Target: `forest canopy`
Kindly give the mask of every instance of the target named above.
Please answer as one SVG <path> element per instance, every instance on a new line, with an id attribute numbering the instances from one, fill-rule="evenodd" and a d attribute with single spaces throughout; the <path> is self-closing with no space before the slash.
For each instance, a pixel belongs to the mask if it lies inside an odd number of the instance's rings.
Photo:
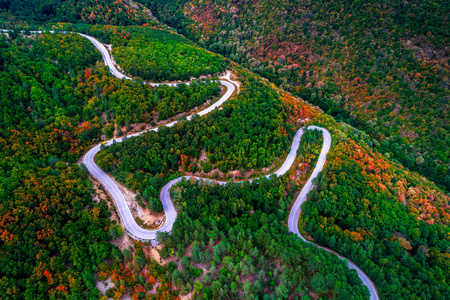
<path id="1" fill-rule="evenodd" d="M 330 1 L 267 1 L 252 8 L 249 2 L 197 1 L 145 1 L 157 16 L 199 44 L 197 45 L 158 22 L 147 9 L 130 1 L 8 1 L 0 1 L 1 11 L 49 28 L 87 33 L 110 45 L 119 66 L 135 79 L 130 81 L 113 78 L 93 44 L 76 34 L 47 34 L 23 36 L 16 30 L 0 36 L 0 265 L 0 293 L 4 299 L 119 298 L 126 294 L 135 299 L 173 299 L 189 294 L 198 299 L 227 298 L 326 298 L 355 299 L 368 298 L 368 292 L 354 271 L 350 271 L 341 260 L 288 233 L 286 222 L 290 207 L 314 167 L 323 139 L 314 131 L 304 134 L 293 168 L 282 177 L 261 178 L 256 182 L 233 182 L 274 172 L 286 156 L 296 130 L 311 123 L 329 129 L 333 140 L 326 165 L 304 207 L 298 227 L 304 236 L 351 259 L 373 280 L 382 299 L 440 299 L 449 295 L 450 197 L 441 189 L 450 187 L 448 132 L 448 6 L 434 1 L 414 1 L 408 5 L 397 3 Z M 179 214 L 171 235 L 159 234 L 158 239 L 164 246 L 159 251 L 137 240 L 124 247 L 119 239 L 129 239 L 112 215 L 116 213 L 107 196 L 99 197 L 84 165 L 77 163 L 89 147 L 102 141 L 164 124 L 169 119 L 178 119 L 177 125 L 102 148 L 95 161 L 134 194 L 139 205 L 161 213 L 160 189 L 172 179 L 184 174 L 231 181 L 223 186 L 206 181 L 183 180 L 171 190 Z M 185 121 L 185 115 L 211 102 L 223 92 L 213 76 L 229 68 L 241 83 L 241 92 L 209 115 Z M 151 87 L 140 80 L 183 80 L 204 75 L 208 76 L 189 85 Z M 95 286 L 107 281 L 114 284 L 103 293 Z M 323 112 L 297 97 L 319 106 Z"/>
<path id="2" fill-rule="evenodd" d="M 198 78 L 202 75 L 217 74 L 224 71 L 225 60 L 223 57 L 201 48 L 180 35 L 166 30 L 142 27 L 114 27 L 94 26 L 89 30 L 89 34 L 98 37 L 106 44 L 112 44 L 112 53 L 115 59 L 122 69 L 133 76 L 139 77 L 145 80 L 160 82 L 161 81 L 188 80 L 192 77 Z"/>
<path id="3" fill-rule="evenodd" d="M 185 112 L 209 99 L 213 101 L 220 91 L 217 84 L 208 80 L 198 81 L 188 86 L 181 84 L 176 87 L 163 86 L 155 88 L 132 81 L 122 81 L 111 76 L 108 69 L 102 66 L 100 54 L 88 40 L 76 34 L 45 34 L 26 37 L 12 33 L 0 36 L 0 83 L 2 87 L 0 98 L 0 233 L 0 288 L 3 299 L 60 299 L 69 295 L 78 299 L 99 298 L 103 296 L 95 286 L 95 272 L 111 268 L 104 266 L 106 259 L 119 260 L 120 249 L 109 243 L 111 232 L 116 232 L 109 219 L 111 214 L 105 201 L 94 201 L 92 195 L 92 184 L 84 167 L 75 163 L 91 144 L 109 136 L 111 124 L 114 133 L 135 129 L 131 126 L 133 122 L 152 122 L 159 110 L 160 116 L 168 117 L 180 112 Z M 161 291 L 171 294 L 170 285 L 161 286 Z M 153 274 L 156 279 L 166 282 L 164 275 Z"/>
<path id="4" fill-rule="evenodd" d="M 450 56 L 449 5 L 445 2 L 433 0 L 408 2 L 407 6 L 401 1 L 350 1 L 336 0 L 330 1 L 272 0 L 261 2 L 243 1 L 230 3 L 222 1 L 177 0 L 159 1 L 138 0 L 147 5 L 160 20 L 175 28 L 200 45 L 240 63 L 274 83 L 317 106 L 336 118 L 368 133 L 378 141 L 373 146 L 410 169 L 419 172 L 450 192 L 450 122 L 450 77 L 449 66 Z"/>
<path id="5" fill-rule="evenodd" d="M 130 1 L 112 0 L 60 0 L 56 1 L 48 0 L 2 0 L 0 3 L 0 11 L 3 10 L 19 18 L 24 18 L 27 22 L 39 24 L 50 22 L 62 22 L 96 24 L 125 25 L 135 25 L 150 24 L 154 25 L 158 23 L 149 10 L 143 6 Z"/>

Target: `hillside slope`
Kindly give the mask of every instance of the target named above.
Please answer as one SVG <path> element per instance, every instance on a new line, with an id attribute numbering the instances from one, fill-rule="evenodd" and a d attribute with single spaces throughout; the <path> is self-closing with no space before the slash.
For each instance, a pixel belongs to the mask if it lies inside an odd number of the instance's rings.
<path id="1" fill-rule="evenodd" d="M 379 142 L 375 145 L 379 151 L 426 176 L 445 188 L 450 189 L 449 154 L 450 69 L 449 26 L 450 5 L 444 1 L 411 1 L 405 6 L 402 1 L 362 1 L 353 2 L 338 0 L 324 2 L 296 0 L 292 1 L 235 1 L 228 3 L 221 1 L 176 0 L 164 1 L 139 0 L 149 6 L 160 20 L 178 29 L 188 37 L 211 50 L 243 64 L 287 90 L 319 106 L 340 121 L 344 121 L 367 132 Z"/>
<path id="2" fill-rule="evenodd" d="M 175 297 L 179 294 L 232 297 L 270 294 L 274 297 L 364 298 L 368 294 L 355 276 L 332 256 L 305 245 L 288 233 L 285 224 L 290 206 L 315 161 L 319 143 L 314 134 L 307 135 L 295 165 L 289 174 L 254 185 L 203 186 L 185 181 L 174 191 L 181 213 L 173 235 L 159 237 L 164 246 L 157 255 L 164 267 L 158 265 L 151 246 L 137 242 L 130 248 L 118 248 L 107 241 L 117 244 L 120 226 L 111 221 L 106 201 L 95 202 L 86 173 L 75 163 L 92 143 L 134 130 L 155 120 L 158 100 L 164 98 L 166 112 L 177 104 L 194 100 L 200 92 L 184 87 L 159 90 L 142 85 L 139 80 L 121 81 L 111 76 L 90 44 L 76 35 L 48 35 L 26 38 L 12 35 L 0 40 L 0 75 L 3 88 L 1 114 L 0 153 L 0 257 L 4 268 L 0 269 L 0 292 L 7 299 L 59 298 L 71 296 L 81 300 L 103 295 L 94 283 L 110 278 L 114 285 L 105 295 L 120 297 L 125 294 L 138 298 L 152 290 L 158 299 Z M 333 118 L 279 88 L 284 87 L 327 109 L 337 119 L 364 128 L 366 111 L 351 102 L 359 97 L 358 91 L 370 92 L 362 75 L 355 82 L 346 80 L 364 64 L 359 62 L 358 48 L 325 48 L 325 41 L 313 35 L 310 47 L 320 55 L 314 60 L 314 51 L 298 66 L 277 52 L 265 63 L 263 54 L 251 67 L 252 53 L 240 44 L 247 38 L 232 24 L 231 29 L 238 33 L 231 44 L 229 56 L 276 82 L 276 86 L 236 64 L 228 62 L 222 67 L 231 69 L 242 84 L 242 92 L 221 109 L 204 118 L 199 118 L 104 149 L 99 155 L 99 164 L 138 195 L 139 204 L 152 207 L 161 187 L 174 176 L 187 173 L 215 177 L 219 174 L 230 179 L 243 179 L 250 170 L 266 173 L 288 148 L 295 129 L 306 124 L 316 124 L 330 130 L 333 140 L 326 168 L 305 207 L 300 226 L 317 242 L 340 252 L 360 265 L 376 284 L 383 299 L 440 299 L 449 294 L 449 197 L 430 181 L 387 158 L 399 158 L 401 153 L 423 173 L 429 171 L 445 181 L 448 134 L 444 109 L 441 118 L 427 118 L 427 126 L 436 126 L 437 143 L 432 143 L 433 131 L 416 137 L 414 133 L 391 141 L 389 134 L 387 109 L 380 112 L 372 134 L 378 141 L 359 130 Z M 226 8 L 233 22 L 250 19 L 250 12 L 241 13 L 243 2 Z M 96 27 L 99 38 L 104 33 L 118 36 L 126 44 L 128 28 Z M 131 42 L 134 34 L 154 42 L 153 36 L 143 28 L 129 29 Z M 430 83 L 435 97 L 445 108 L 446 90 L 439 93 L 440 85 Z M 408 118 L 401 119 L 404 102 L 390 116 L 399 122 L 407 122 Z M 173 63 L 160 79 L 180 74 Z M 139 53 L 144 43 L 131 43 L 127 53 Z M 415 67 L 414 56 L 405 56 L 405 71 Z M 382 87 L 386 108 L 393 85 Z M 265 51 L 277 51 L 285 44 L 272 41 Z M 347 100 L 342 92 L 347 83 L 354 93 Z M 388 68 L 395 61 L 394 56 L 380 59 Z M 303 83 L 297 92 L 293 83 L 301 73 Z M 213 35 L 203 35 L 204 44 L 215 44 Z M 206 33 L 213 34 L 220 21 L 209 24 Z M 422 130 L 417 118 L 409 126 L 416 131 Z M 375 102 L 367 107 L 367 114 L 378 109 Z M 174 16 L 195 16 L 184 9 Z M 132 65 L 124 54 L 121 63 Z M 431 68 L 424 78 L 430 78 L 435 70 Z M 159 58 L 150 55 L 147 59 L 153 63 Z M 227 61 L 211 55 L 211 61 Z M 424 93 L 422 84 L 414 89 Z M 439 43 L 430 35 L 429 43 Z M 192 107 L 182 105 L 181 112 Z M 418 147 L 430 147 L 429 153 Z M 245 56 L 235 56 L 245 49 Z M 205 75 L 206 64 L 200 64 Z M 420 101 L 411 96 L 407 101 Z M 190 44 L 186 39 L 180 47 Z M 279 13 L 275 4 L 273 14 Z M 261 17 L 260 22 L 271 21 Z"/>
<path id="3" fill-rule="evenodd" d="M 86 0 L 82 1 L 74 0 L 64 0 L 60 1 L 44 0 L 5 0 L 0 2 L 0 11 L 5 11 L 13 15 L 30 23 L 35 23 L 39 24 L 47 22 L 70 22 L 74 23 L 81 22 L 89 24 L 131 25 L 156 24 L 158 23 L 151 13 L 145 6 L 135 3 L 131 0 Z"/>

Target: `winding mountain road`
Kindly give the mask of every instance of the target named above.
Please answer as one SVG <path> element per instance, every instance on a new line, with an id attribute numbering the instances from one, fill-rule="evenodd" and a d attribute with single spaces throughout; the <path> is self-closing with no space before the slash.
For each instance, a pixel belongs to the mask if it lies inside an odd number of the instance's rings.
<path id="1" fill-rule="evenodd" d="M 83 158 L 83 162 L 91 174 L 99 180 L 112 196 L 115 202 L 120 215 L 124 223 L 126 231 L 135 238 L 142 240 L 148 240 L 155 239 L 158 231 L 170 232 L 176 219 L 177 213 L 173 205 L 170 195 L 170 190 L 172 186 L 183 178 L 191 178 L 187 176 L 180 177 L 171 181 L 163 187 L 160 196 L 166 216 L 166 221 L 163 226 L 155 230 L 149 230 L 141 228 L 135 221 L 127 204 L 123 195 L 113 180 L 95 164 L 94 159 L 95 154 L 99 152 L 102 144 L 98 144 L 89 150 Z M 325 164 L 327 154 L 331 146 L 331 135 L 326 129 L 315 126 L 309 126 L 308 129 L 316 129 L 322 132 L 324 140 L 320 155 L 312 174 L 303 188 L 296 200 L 290 212 L 288 223 L 289 231 L 300 237 L 303 241 L 308 242 L 331 253 L 335 254 L 341 259 L 346 261 L 350 269 L 355 269 L 358 275 L 370 291 L 370 299 L 377 300 L 379 297 L 375 286 L 366 274 L 352 262 L 330 249 L 315 244 L 305 239 L 300 233 L 298 229 L 298 222 L 302 204 L 306 201 L 307 195 L 314 187 L 312 183 L 322 169 Z M 101 53 L 105 63 L 109 68 L 110 72 L 119 79 L 133 79 L 119 72 L 113 62 L 113 60 L 105 46 L 95 38 L 84 34 L 78 33 L 80 35 L 90 40 L 93 44 Z M 290 168 L 294 162 L 301 138 L 304 132 L 304 128 L 300 128 L 295 135 L 289 154 L 283 164 L 274 174 L 280 176 L 286 173 Z M 236 90 L 236 86 L 229 81 L 222 80 L 219 82 L 227 88 L 226 93 L 215 103 L 211 106 L 197 113 L 200 116 L 207 114 L 217 108 L 230 98 Z M 171 127 L 178 122 L 173 122 L 163 126 Z M 141 132 L 127 136 L 130 137 L 137 136 L 145 132 Z M 105 142 L 107 147 L 112 144 L 113 140 Z M 148 83 L 156 87 L 162 83 Z M 115 142 L 122 142 L 124 138 L 117 138 Z M 226 184 L 226 182 L 214 181 L 219 184 Z M 166 85 L 176 85 L 179 83 L 170 83 Z M 157 127 L 149 131 L 158 131 Z M 193 178 L 205 180 L 204 178 L 195 177 Z M 190 120 L 193 116 L 189 116 L 186 120 Z"/>

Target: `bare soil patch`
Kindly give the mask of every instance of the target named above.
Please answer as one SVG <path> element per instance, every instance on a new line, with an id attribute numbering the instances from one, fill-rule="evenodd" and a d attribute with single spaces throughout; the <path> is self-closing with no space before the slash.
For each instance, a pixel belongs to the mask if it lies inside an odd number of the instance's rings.
<path id="1" fill-rule="evenodd" d="M 108 277 L 106 280 L 102 281 L 98 281 L 96 282 L 96 286 L 100 291 L 104 296 L 107 290 L 111 288 L 112 288 L 116 287 L 114 283 L 111 281 L 111 277 Z"/>
<path id="2" fill-rule="evenodd" d="M 164 213 L 156 213 L 151 211 L 146 207 L 141 207 L 136 200 L 136 193 L 135 193 L 129 189 L 123 184 L 119 182 L 115 181 L 116 185 L 118 186 L 125 198 L 133 216 L 135 219 L 138 218 L 143 221 L 141 226 L 145 228 L 158 228 L 164 223 L 166 218 Z M 108 175 L 112 180 L 116 180 L 112 175 L 108 174 Z"/>

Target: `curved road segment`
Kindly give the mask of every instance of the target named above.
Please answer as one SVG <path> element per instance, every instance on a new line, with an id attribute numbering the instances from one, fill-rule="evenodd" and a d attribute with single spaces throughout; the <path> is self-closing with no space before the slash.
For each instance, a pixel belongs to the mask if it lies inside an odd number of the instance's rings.
<path id="1" fill-rule="evenodd" d="M 164 225 L 158 229 L 154 230 L 147 230 L 140 227 L 135 221 L 122 193 L 111 178 L 95 164 L 94 159 L 95 154 L 99 152 L 102 144 L 98 144 L 89 150 L 83 158 L 83 162 L 94 177 L 98 179 L 113 197 L 120 215 L 125 225 L 127 232 L 136 238 L 142 240 L 147 240 L 156 239 L 156 232 L 161 231 L 170 232 L 176 219 L 177 213 L 170 198 L 170 190 L 172 186 L 183 178 L 189 179 L 191 176 L 184 176 L 173 180 L 164 186 L 161 192 L 161 199 L 166 216 L 166 221 Z M 308 129 L 313 129 L 320 130 L 324 136 L 324 141 L 319 158 L 313 172 L 297 198 L 290 212 L 288 223 L 289 231 L 294 233 L 303 240 L 336 255 L 341 259 L 347 261 L 349 268 L 356 270 L 357 274 L 370 291 L 370 298 L 375 300 L 379 298 L 375 285 L 364 272 L 353 263 L 332 250 L 313 243 L 305 239 L 298 230 L 298 222 L 302 204 L 306 201 L 307 195 L 314 187 L 312 182 L 325 165 L 326 157 L 331 145 L 331 135 L 327 130 L 316 126 L 309 126 Z M 90 40 L 93 44 L 101 53 L 105 63 L 109 68 L 110 72 L 119 79 L 132 79 L 117 70 L 109 53 L 105 46 L 95 38 L 84 34 L 78 33 L 80 35 Z M 303 127 L 297 131 L 288 156 L 283 164 L 274 174 L 280 176 L 286 173 L 290 168 L 294 162 L 301 138 L 304 132 Z M 219 82 L 227 88 L 227 92 L 215 103 L 211 106 L 197 113 L 200 116 L 207 114 L 220 106 L 232 96 L 236 89 L 235 85 L 227 81 L 222 80 Z M 178 122 L 173 122 L 163 126 L 171 127 Z M 114 142 L 122 142 L 124 138 L 117 138 Z M 128 137 L 138 136 L 144 132 L 133 134 Z M 148 83 L 156 87 L 162 83 Z M 108 146 L 112 144 L 113 140 L 104 143 Z M 179 83 L 170 83 L 166 85 L 176 86 Z M 219 184 L 226 184 L 226 182 L 214 181 Z M 157 127 L 149 131 L 158 131 Z M 204 178 L 195 177 L 193 178 L 204 180 Z M 193 116 L 189 116 L 186 120 L 190 120 Z"/>

